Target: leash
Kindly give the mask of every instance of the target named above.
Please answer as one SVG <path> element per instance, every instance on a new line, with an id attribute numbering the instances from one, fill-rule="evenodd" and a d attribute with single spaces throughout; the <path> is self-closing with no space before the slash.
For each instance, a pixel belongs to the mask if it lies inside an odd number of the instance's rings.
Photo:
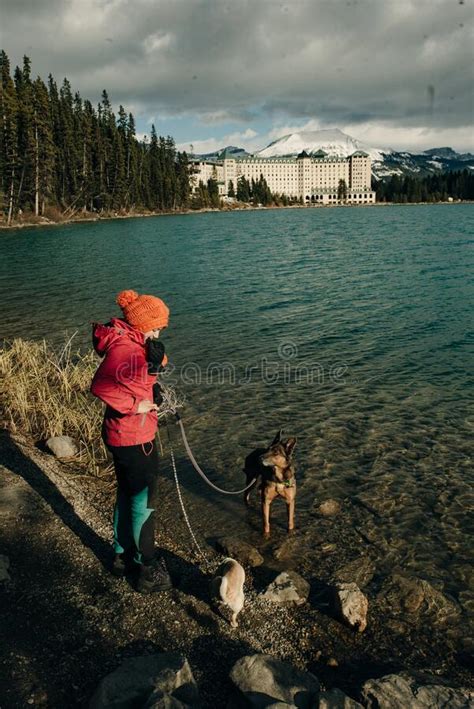
<path id="1" fill-rule="evenodd" d="M 177 420 L 178 425 L 179 425 L 182 438 L 188 456 L 193 466 L 196 471 L 212 489 L 222 494 L 231 495 L 238 495 L 242 494 L 251 488 L 257 480 L 255 477 L 247 486 L 240 490 L 234 491 L 230 491 L 224 490 L 213 483 L 209 479 L 199 466 L 193 454 L 188 442 L 182 420 L 179 414 L 176 411 L 174 414 Z"/>
<path id="2" fill-rule="evenodd" d="M 176 462 L 172 442 L 169 426 L 166 426 L 172 467 L 176 489 L 183 517 L 193 543 L 201 560 L 200 563 L 204 564 L 208 566 L 212 563 L 199 544 L 193 530 L 185 507 L 178 476 Z M 256 482 L 256 477 L 251 483 L 241 490 L 235 491 L 226 491 L 215 485 L 209 480 L 196 461 L 189 445 L 181 418 L 177 412 L 173 412 L 180 427 L 181 434 L 186 451 L 194 468 L 207 483 L 212 488 L 219 492 L 232 495 L 241 494 L 247 490 Z M 161 437 L 159 439 L 162 450 Z"/>
<path id="3" fill-rule="evenodd" d="M 169 427 L 166 425 L 170 452 L 171 462 L 173 471 L 175 484 L 179 501 L 184 519 L 192 540 L 196 548 L 201 561 L 206 563 L 209 561 L 199 544 L 194 533 L 188 516 L 186 510 L 182 496 L 177 471 L 176 464 Z"/>

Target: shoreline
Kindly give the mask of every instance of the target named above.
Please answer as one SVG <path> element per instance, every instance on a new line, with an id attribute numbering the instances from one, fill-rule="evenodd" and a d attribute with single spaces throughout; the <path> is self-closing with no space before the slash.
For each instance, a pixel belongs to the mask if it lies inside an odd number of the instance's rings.
<path id="1" fill-rule="evenodd" d="M 392 207 L 435 206 L 444 205 L 455 206 L 469 204 L 474 204 L 474 200 L 461 200 L 450 202 L 446 201 L 434 202 L 377 202 L 373 204 L 339 204 L 317 205 L 303 205 L 299 204 L 289 205 L 254 206 L 250 205 L 240 207 L 218 208 L 208 208 L 167 211 L 151 213 L 134 213 L 107 215 L 93 215 L 75 218 L 71 218 L 59 221 L 54 221 L 41 216 L 41 222 L 17 222 L 10 225 L 0 223 L 0 231 L 39 227 L 49 227 L 64 226 L 72 224 L 93 223 L 104 221 L 171 216 L 182 216 L 195 214 L 258 211 L 293 209 L 316 209 L 353 208 Z"/>
<path id="2" fill-rule="evenodd" d="M 19 636 L 29 649 L 28 663 L 17 666 L 13 641 L 5 642 L 4 666 L 17 671 L 7 699 L 27 701 L 30 696 L 47 696 L 52 705 L 86 706 L 98 682 L 127 656 L 177 651 L 189 658 L 205 707 L 226 706 L 230 688 L 226 677 L 234 661 L 251 653 L 271 654 L 305 671 L 312 671 L 327 689 L 338 688 L 355 700 L 366 677 L 405 673 L 461 688 L 470 686 L 468 669 L 457 658 L 452 623 L 437 622 L 436 614 L 410 620 L 408 609 L 395 612 L 381 603 L 375 590 L 381 585 L 374 568 L 374 545 L 352 541 L 349 565 L 342 554 L 320 554 L 316 568 L 300 568 L 291 551 L 305 542 L 304 529 L 292 538 L 279 534 L 258 548 L 265 558 L 263 566 L 248 568 L 247 599 L 237 631 L 211 609 L 207 593 L 208 571 L 200 569 L 184 524 L 176 515 L 177 501 L 167 454 L 160 478 L 162 494 L 158 543 L 172 573 L 178 580 L 173 592 L 142 597 L 126 581 L 113 578 L 107 569 L 111 529 L 113 476 L 98 479 L 79 473 L 72 461 L 62 463 L 36 447 L 31 437 L 4 431 L 0 437 L 1 484 L 12 503 L 2 511 L 12 523 L 5 526 L 3 552 L 9 557 L 11 578 L 1 591 L 11 610 L 6 638 Z M 369 599 L 369 626 L 360 634 L 335 619 L 324 604 L 329 562 L 341 555 L 336 565 L 363 588 Z M 310 598 L 299 606 L 273 606 L 261 598 L 262 591 L 276 573 L 293 568 L 311 582 Z M 322 520 L 324 538 L 332 527 L 341 540 L 350 542 L 354 532 L 344 531 L 344 513 Z M 207 539 L 202 541 L 207 556 L 219 561 Z M 81 664 L 70 650 L 71 642 L 83 652 Z M 41 628 L 38 643 L 31 635 L 31 625 Z M 18 514 L 26 504 L 30 516 Z M 63 631 L 65 621 L 70 625 L 67 637 Z M 46 648 L 41 634 L 49 634 Z M 97 604 L 89 602 L 99 592 Z"/>

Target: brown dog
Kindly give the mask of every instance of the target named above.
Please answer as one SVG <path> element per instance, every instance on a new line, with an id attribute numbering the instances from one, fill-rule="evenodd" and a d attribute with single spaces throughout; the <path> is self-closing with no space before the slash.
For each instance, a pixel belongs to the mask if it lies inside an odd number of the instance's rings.
<path id="1" fill-rule="evenodd" d="M 249 485 L 255 478 L 255 483 L 245 492 L 244 499 L 248 506 L 250 498 L 250 494 L 260 478 L 261 501 L 263 524 L 263 533 L 267 538 L 270 534 L 270 505 L 276 497 L 281 497 L 285 500 L 287 507 L 287 529 L 290 534 L 294 529 L 294 517 L 296 490 L 295 470 L 292 461 L 292 455 L 297 439 L 292 437 L 283 443 L 282 438 L 282 430 L 280 430 L 273 441 L 267 449 L 259 448 L 249 454 L 245 460 L 244 471 Z"/>

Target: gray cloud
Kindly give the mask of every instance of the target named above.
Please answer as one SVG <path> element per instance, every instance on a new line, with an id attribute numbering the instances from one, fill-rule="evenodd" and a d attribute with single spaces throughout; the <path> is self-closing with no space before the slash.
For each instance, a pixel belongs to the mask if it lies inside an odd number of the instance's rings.
<path id="1" fill-rule="evenodd" d="M 169 116 L 194 115 L 210 125 L 231 120 L 249 124 L 258 111 L 275 122 L 315 119 L 323 126 L 386 124 L 431 131 L 460 130 L 465 136 L 473 118 L 472 75 L 473 45 L 473 0 L 343 0 L 105 0 L 1 0 L 0 43 L 16 63 L 25 52 L 32 58 L 34 72 L 44 76 L 50 72 L 59 79 L 66 75 L 84 96 L 96 100 L 105 86 L 113 100 L 146 116 L 163 115 Z"/>

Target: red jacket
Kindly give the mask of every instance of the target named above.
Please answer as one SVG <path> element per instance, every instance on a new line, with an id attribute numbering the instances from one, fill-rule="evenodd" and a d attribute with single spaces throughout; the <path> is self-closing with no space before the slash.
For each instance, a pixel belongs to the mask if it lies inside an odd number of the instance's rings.
<path id="1" fill-rule="evenodd" d="M 95 324 L 93 328 L 93 345 L 98 354 L 104 357 L 94 376 L 91 387 L 92 394 L 102 400 L 106 405 L 102 433 L 105 443 L 114 446 L 124 446 L 135 445 L 151 441 L 155 436 L 157 429 L 157 414 L 155 410 L 145 414 L 137 414 L 138 403 L 144 399 L 153 401 L 153 385 L 156 381 L 156 376 L 149 375 L 146 355 L 144 334 L 117 318 L 113 318 L 107 325 Z"/>

